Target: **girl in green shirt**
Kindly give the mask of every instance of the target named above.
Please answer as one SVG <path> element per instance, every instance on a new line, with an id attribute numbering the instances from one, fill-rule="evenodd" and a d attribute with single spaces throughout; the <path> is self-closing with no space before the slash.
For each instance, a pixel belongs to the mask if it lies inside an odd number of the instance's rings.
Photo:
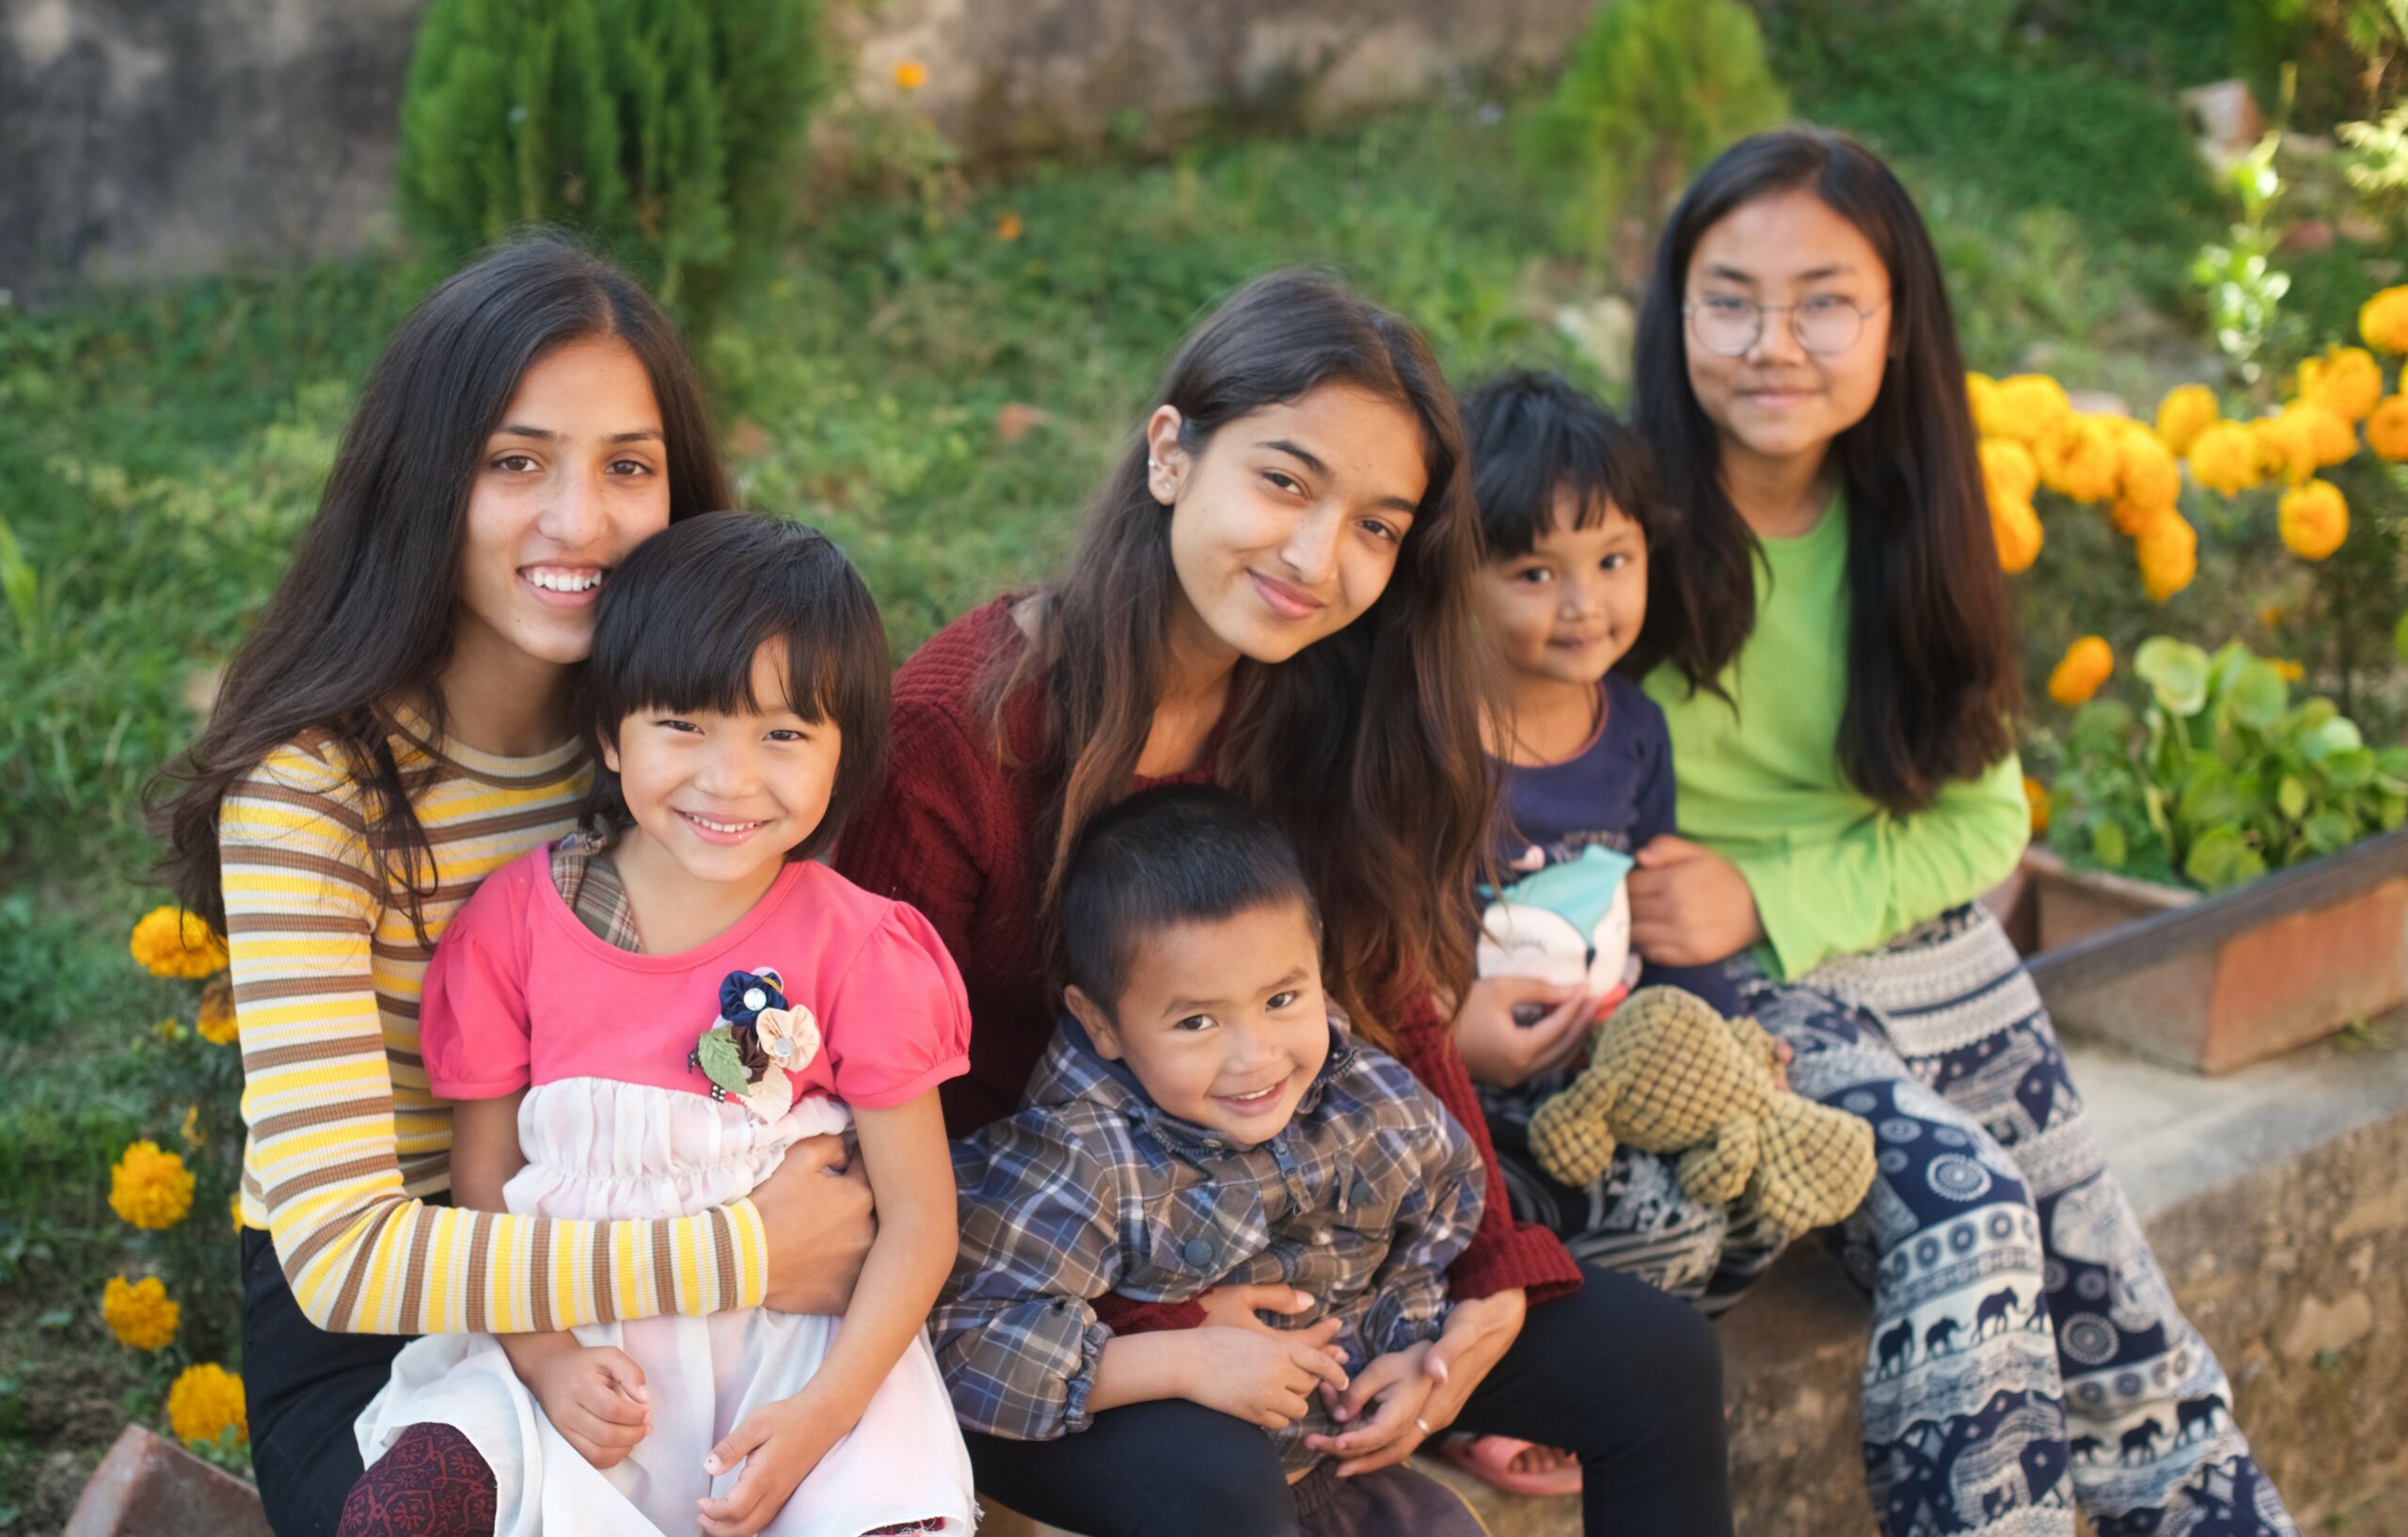
<path id="1" fill-rule="evenodd" d="M 1847 1271 L 1871 1291 L 1877 1322 L 1863 1376 L 1865 1453 L 1875 1506 L 1886 1532 L 2073 1533 L 2078 1505 L 2102 1537 L 2193 1529 L 2290 1535 L 2295 1529 L 2232 1418 L 2228 1385 L 2212 1353 L 2183 1317 L 2093 1138 L 2038 994 L 1996 922 L 1974 899 L 2013 869 L 2027 830 L 2010 725 L 2019 703 L 2007 600 L 1988 524 L 1954 323 L 1936 255 L 1912 199 L 1878 158 L 1843 135 L 1805 128 L 1757 135 L 1726 151 L 1687 192 L 1664 232 L 1639 325 L 1635 396 L 1681 525 L 1654 558 L 1645 631 L 1629 660 L 1669 719 L 1684 832 L 1643 848 L 1631 881 L 1633 943 L 1657 964 L 1723 959 L 1752 1012 L 1794 1050 L 1793 1087 L 1875 1123 L 1881 1178 L 1841 1236 Z"/>

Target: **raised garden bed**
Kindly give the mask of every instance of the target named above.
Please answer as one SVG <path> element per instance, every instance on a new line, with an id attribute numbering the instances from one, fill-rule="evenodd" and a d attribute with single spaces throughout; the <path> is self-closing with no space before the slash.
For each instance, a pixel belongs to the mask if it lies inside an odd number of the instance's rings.
<path id="1" fill-rule="evenodd" d="M 2024 860 L 2025 899 L 2035 904 L 2037 948 L 2028 966 L 2057 1025 L 2114 1041 L 2144 1056 L 2205 1073 L 2222 1073 L 2318 1039 L 2408 1000 L 2408 827 L 2212 895 L 2069 867 L 2052 851 L 2035 847 Z"/>

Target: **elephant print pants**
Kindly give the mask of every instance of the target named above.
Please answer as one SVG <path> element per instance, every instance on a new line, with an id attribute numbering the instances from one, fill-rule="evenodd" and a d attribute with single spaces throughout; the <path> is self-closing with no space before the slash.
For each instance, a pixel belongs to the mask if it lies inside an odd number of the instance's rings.
<path id="1" fill-rule="evenodd" d="M 1749 1007 L 1797 1054 L 1788 1070 L 1796 1090 L 1871 1121 L 1880 1171 L 1864 1204 L 1837 1234 L 1846 1269 L 1872 1295 L 1876 1323 L 1862 1380 L 1865 1452 L 1870 1494 L 1887 1537 L 1971 1532 L 1991 1537 L 2072 1534 L 2077 1503 L 2102 1537 L 2204 1537 L 2208 1533 L 2295 1535 L 2295 1529 L 2232 1417 L 2228 1386 L 2214 1355 L 2178 1310 L 2138 1223 L 2091 1136 L 2061 1049 L 2030 976 L 1987 909 L 1954 909 L 1875 951 L 1831 960 L 1791 984 L 1773 984 L 1743 960 L 1734 963 Z M 1761 1270 L 1766 1251 L 1734 1245 L 1713 1290 L 1727 1292 L 1733 1262 Z"/>

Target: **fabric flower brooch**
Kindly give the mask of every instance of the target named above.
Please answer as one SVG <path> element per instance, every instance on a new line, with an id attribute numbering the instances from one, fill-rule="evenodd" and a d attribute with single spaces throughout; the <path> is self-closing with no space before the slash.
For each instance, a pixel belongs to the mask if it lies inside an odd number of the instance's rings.
<path id="1" fill-rule="evenodd" d="M 817 1055 L 822 1038 L 812 1011 L 805 1006 L 788 1004 L 778 971 L 763 966 L 755 971 L 733 971 L 721 982 L 718 1016 L 688 1054 L 688 1067 L 710 1079 L 710 1099 L 722 1103 L 732 1099 L 764 1122 L 774 1120 L 791 1108 L 794 1093 L 788 1073 L 800 1071 Z"/>

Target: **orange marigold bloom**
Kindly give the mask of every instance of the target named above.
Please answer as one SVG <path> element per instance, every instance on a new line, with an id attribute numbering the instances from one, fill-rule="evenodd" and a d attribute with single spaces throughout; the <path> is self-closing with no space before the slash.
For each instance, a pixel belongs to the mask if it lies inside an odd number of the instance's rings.
<path id="1" fill-rule="evenodd" d="M 2314 424 L 2290 408 L 2276 416 L 2258 419 L 2248 425 L 2258 446 L 2259 469 L 2263 477 L 2286 479 L 2295 485 L 2312 476 L 2317 464 Z"/>
<path id="2" fill-rule="evenodd" d="M 2335 345 L 2321 357 L 2303 360 L 2299 370 L 2298 391 L 2300 399 L 2322 405 L 2351 424 L 2364 420 L 2383 395 L 2384 386 L 2381 367 L 2370 353 L 2362 348 Z"/>
<path id="3" fill-rule="evenodd" d="M 996 226 L 996 237 L 1006 243 L 1016 242 L 1021 238 L 1023 227 L 1021 215 L 1015 211 L 1006 210 L 999 216 Z"/>
<path id="4" fill-rule="evenodd" d="M 1978 421 L 1983 436 L 2005 437 L 2032 446 L 2071 416 L 2071 405 L 2062 387 L 2046 375 L 2025 374 L 2000 381 L 1991 395 L 1988 418 Z"/>
<path id="5" fill-rule="evenodd" d="M 2408 461 L 2408 395 L 2394 394 L 2379 402 L 2365 422 L 2366 444 L 2378 455 L 2389 462 Z"/>
<path id="6" fill-rule="evenodd" d="M 2394 354 L 2408 353 L 2408 286 L 2396 286 L 2379 292 L 2363 304 L 2358 316 L 2361 337 L 2372 349 Z"/>
<path id="7" fill-rule="evenodd" d="M 2003 500 L 1993 496 L 1989 503 L 1990 522 L 2002 569 L 2012 576 L 2031 567 L 2043 545 L 2043 531 L 2039 520 L 2029 500 Z"/>
<path id="8" fill-rule="evenodd" d="M 164 1150 L 147 1138 L 134 1142 L 112 1170 L 109 1204 L 118 1216 L 136 1227 L 150 1229 L 167 1228 L 182 1218 L 193 1199 L 195 1180 L 179 1155 Z"/>
<path id="9" fill-rule="evenodd" d="M 2075 501 L 2098 502 L 2115 496 L 2122 470 L 2117 435 L 2095 418 L 2070 414 L 2032 446 L 2043 484 Z"/>
<path id="10" fill-rule="evenodd" d="M 927 82 L 927 71 L 925 64 L 917 60 L 903 60 L 895 66 L 893 73 L 894 84 L 902 90 L 912 91 L 922 88 Z"/>
<path id="11" fill-rule="evenodd" d="M 2029 774 L 2021 779 L 2029 811 L 2031 835 L 2036 838 L 2045 835 L 2050 823 L 2050 804 L 2047 789 Z"/>
<path id="12" fill-rule="evenodd" d="M 2349 513 L 2346 501 L 2338 488 L 2322 480 L 2311 480 L 2283 495 L 2278 507 L 2278 525 L 2283 543 L 2296 555 L 2310 562 L 2325 560 L 2345 542 L 2349 530 Z"/>
<path id="13" fill-rule="evenodd" d="M 180 1323 L 181 1306 L 166 1295 L 162 1280 L 150 1276 L 131 1284 L 120 1275 L 112 1276 L 105 1285 L 102 1304 L 103 1320 L 122 1345 L 153 1353 L 172 1342 Z"/>
<path id="14" fill-rule="evenodd" d="M 2204 485 L 2226 496 L 2234 496 L 2256 486 L 2260 481 L 2262 462 L 2258 439 L 2248 427 L 2233 421 L 2218 421 L 2202 430 L 2193 441 L 2187 456 L 2192 474 Z"/>
<path id="15" fill-rule="evenodd" d="M 2156 416 L 2156 431 L 2166 446 L 2177 456 L 2186 455 L 2197 435 L 2219 419 L 2220 411 L 2213 392 L 2205 386 L 2194 383 L 2178 387 L 2162 401 Z"/>
<path id="16" fill-rule="evenodd" d="M 1992 499 L 2029 501 L 2039 487 L 2039 472 L 2030 450 L 2021 443 L 2003 438 L 1983 438 L 1979 444 L 1980 460 L 1987 489 Z"/>
<path id="17" fill-rule="evenodd" d="M 166 1406 L 171 1431 L 181 1441 L 209 1443 L 216 1441 L 225 1429 L 234 1428 L 238 1441 L 248 1441 L 246 1397 L 241 1378 L 214 1363 L 201 1363 L 187 1368 L 170 1387 Z"/>
<path id="18" fill-rule="evenodd" d="M 2172 508 L 2178 499 L 2181 483 L 2180 465 L 2168 446 L 2147 429 L 2136 426 L 2121 436 L 2118 455 L 2121 499 L 2144 508 Z"/>
<path id="19" fill-rule="evenodd" d="M 1981 372 L 1969 371 L 1966 376 L 1968 406 L 1979 432 L 1987 432 L 1983 422 L 1994 414 L 1996 407 L 1996 383 L 1990 376 Z"/>
<path id="20" fill-rule="evenodd" d="M 2284 415 L 2293 416 L 2305 424 L 2314 464 L 2317 468 L 2333 467 L 2354 457 L 2360 446 L 2353 423 L 2333 408 L 2316 401 L 2300 401 L 2288 407 Z"/>
<path id="21" fill-rule="evenodd" d="M 2196 534 L 2193 527 L 2177 513 L 2169 510 L 2158 515 L 2134 539 L 2134 547 L 2144 586 L 2151 600 L 2162 605 L 2189 585 L 2196 575 Z"/>
<path id="22" fill-rule="evenodd" d="M 2286 683 L 2298 683 L 2305 677 L 2305 668 L 2299 661 L 2283 658 L 2267 658 L 2270 666 Z"/>
<path id="23" fill-rule="evenodd" d="M 135 926 L 128 943 L 132 956 L 154 975 L 194 979 L 204 978 L 226 968 L 229 959 L 224 943 L 201 918 L 172 906 L 161 906 L 145 914 Z"/>
<path id="24" fill-rule="evenodd" d="M 2071 643 L 2049 677 L 2048 691 L 2052 699 L 2069 707 L 2086 703 L 2108 679 L 2114 669 L 2114 654 L 2108 642 L 2101 636 L 2083 636 Z"/>

